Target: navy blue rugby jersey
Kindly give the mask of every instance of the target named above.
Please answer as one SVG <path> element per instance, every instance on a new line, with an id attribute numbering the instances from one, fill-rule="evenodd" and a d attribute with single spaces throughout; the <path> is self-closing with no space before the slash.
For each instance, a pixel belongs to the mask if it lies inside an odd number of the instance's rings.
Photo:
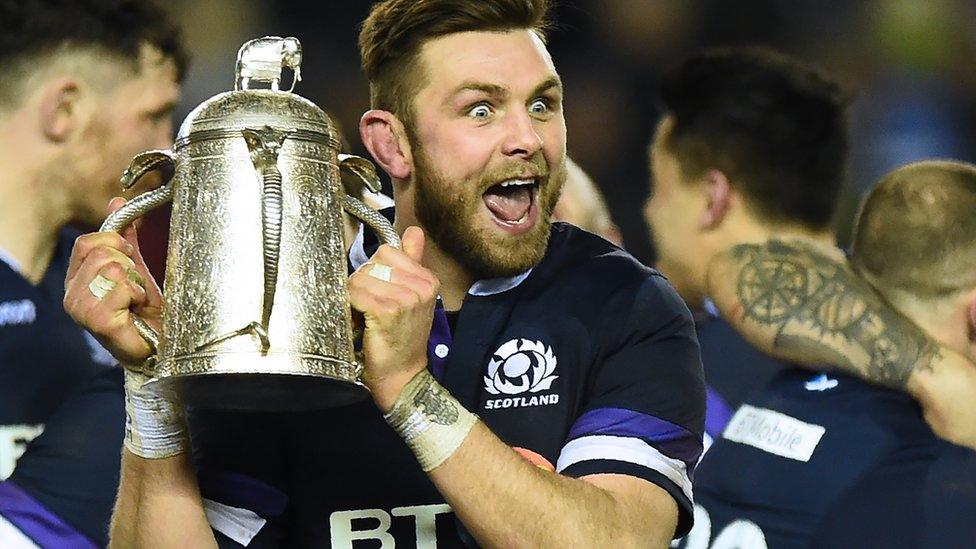
<path id="1" fill-rule="evenodd" d="M 691 526 L 691 477 L 701 450 L 704 391 L 697 344 L 689 311 L 662 277 L 603 240 L 565 224 L 555 224 L 545 259 L 528 273 L 508 279 L 479 281 L 471 288 L 457 318 L 454 334 L 442 309 L 437 310 L 429 346 L 430 370 L 465 407 L 477 414 L 495 434 L 536 465 L 574 477 L 600 473 L 630 474 L 661 486 L 675 498 L 680 509 L 679 536 Z M 399 437 L 387 426 L 372 401 L 317 412 L 266 414 L 192 409 L 189 415 L 196 464 L 208 517 L 223 547 L 434 547 L 476 546 Z M 367 260 L 360 240 L 350 254 L 354 267 Z"/>
<path id="2" fill-rule="evenodd" d="M 924 422 L 917 404 L 905 394 L 873 386 L 847 376 L 818 374 L 794 368 L 783 372 L 739 408 L 720 439 L 715 442 L 700 462 L 695 483 L 695 528 L 678 546 L 687 549 L 849 547 L 971 547 L 976 538 L 976 463 L 972 452 L 938 440 Z"/>
<path id="3" fill-rule="evenodd" d="M 105 543 L 108 521 L 118 482 L 118 469 L 124 419 L 122 377 L 114 359 L 89 334 L 74 323 L 63 309 L 64 281 L 76 231 L 62 231 L 45 278 L 34 287 L 5 259 L 0 264 L 0 441 L 0 516 L 24 531 L 41 546 L 92 546 Z"/>
<path id="4" fill-rule="evenodd" d="M 696 312 L 695 317 L 698 338 L 701 349 L 703 369 L 707 386 L 706 425 L 706 446 L 721 434 L 735 410 L 752 394 L 760 390 L 781 371 L 792 366 L 761 353 L 747 342 L 724 320 L 720 317 L 713 303 L 707 300 L 705 310 Z"/>

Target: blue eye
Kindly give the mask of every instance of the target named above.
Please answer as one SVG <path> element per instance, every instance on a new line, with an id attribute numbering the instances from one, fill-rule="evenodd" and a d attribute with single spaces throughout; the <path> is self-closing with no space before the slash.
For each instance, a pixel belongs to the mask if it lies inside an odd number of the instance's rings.
<path id="1" fill-rule="evenodd" d="M 488 106 L 483 104 L 479 104 L 470 109 L 467 114 L 468 116 L 479 119 L 483 119 L 489 117 L 491 114 L 491 110 Z"/>
<path id="2" fill-rule="evenodd" d="M 549 112 L 549 106 L 547 102 L 542 100 L 535 100 L 529 107 L 529 111 L 534 114 L 543 114 Z"/>

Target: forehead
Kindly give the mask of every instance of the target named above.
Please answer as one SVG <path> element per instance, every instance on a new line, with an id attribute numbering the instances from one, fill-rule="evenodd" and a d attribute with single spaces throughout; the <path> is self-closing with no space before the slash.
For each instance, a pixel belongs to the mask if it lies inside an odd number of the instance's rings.
<path id="1" fill-rule="evenodd" d="M 495 84 L 514 90 L 524 87 L 531 88 L 548 78 L 558 77 L 550 55 L 540 37 L 528 28 L 503 32 L 491 32 L 479 31 L 456 33 L 428 41 L 422 47 L 420 53 L 421 65 L 426 72 L 427 88 L 436 92 L 449 92 L 460 83 L 477 81 Z"/>
<path id="2" fill-rule="evenodd" d="M 179 98 L 178 70 L 175 61 L 171 58 L 163 56 L 159 51 L 146 47 L 140 56 L 138 72 L 127 72 L 127 76 L 116 89 L 119 99 L 124 99 L 134 106 L 141 107 L 159 107 L 171 103 L 175 104 Z"/>

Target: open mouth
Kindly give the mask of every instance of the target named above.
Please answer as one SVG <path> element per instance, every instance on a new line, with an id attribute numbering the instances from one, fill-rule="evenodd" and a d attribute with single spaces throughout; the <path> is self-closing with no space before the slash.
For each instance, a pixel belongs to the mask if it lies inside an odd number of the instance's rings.
<path id="1" fill-rule="evenodd" d="M 535 218 L 535 208 L 539 185 L 537 178 L 527 178 L 523 179 L 509 179 L 487 189 L 483 195 L 483 201 L 486 207 L 496 222 L 503 226 L 515 228 L 530 228 Z"/>

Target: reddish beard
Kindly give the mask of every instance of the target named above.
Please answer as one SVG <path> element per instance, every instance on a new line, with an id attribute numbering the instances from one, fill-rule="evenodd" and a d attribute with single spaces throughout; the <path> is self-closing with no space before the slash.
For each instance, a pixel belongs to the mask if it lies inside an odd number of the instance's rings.
<path id="1" fill-rule="evenodd" d="M 476 216 L 483 215 L 482 193 L 491 185 L 500 181 L 507 174 L 516 172 L 510 165 L 503 173 L 497 170 L 482 174 L 477 180 L 466 180 L 453 187 L 432 165 L 422 147 L 416 146 L 414 182 L 416 186 L 415 205 L 415 216 L 434 243 L 456 261 L 476 279 L 485 279 L 512 276 L 526 271 L 540 262 L 545 253 L 550 233 L 552 212 L 558 199 L 565 176 L 564 165 L 553 172 L 537 166 L 535 171 L 550 174 L 540 180 L 536 198 L 540 217 L 533 228 L 519 236 L 497 234 L 476 227 L 473 222 Z"/>

